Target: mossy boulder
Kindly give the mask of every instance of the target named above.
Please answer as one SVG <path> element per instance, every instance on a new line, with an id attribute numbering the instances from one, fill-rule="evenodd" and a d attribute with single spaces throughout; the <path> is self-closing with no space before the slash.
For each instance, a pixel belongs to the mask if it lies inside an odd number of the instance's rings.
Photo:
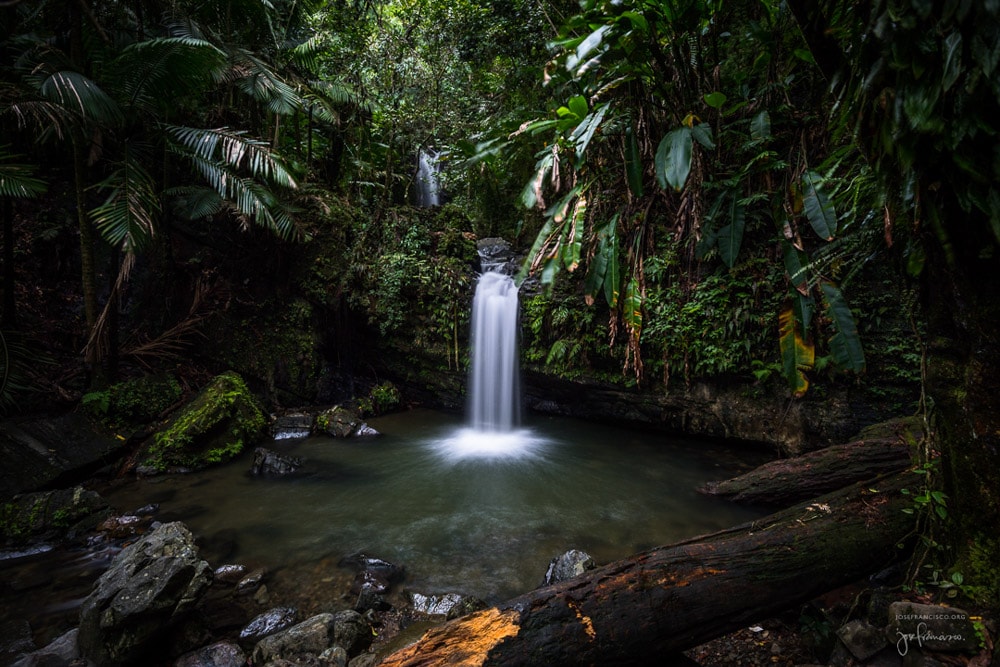
<path id="1" fill-rule="evenodd" d="M 41 537 L 66 534 L 75 527 L 87 528 L 95 525 L 107 514 L 108 504 L 100 495 L 93 491 L 78 487 L 67 489 L 21 494 L 0 506 L 0 539 L 5 542 L 14 543 Z"/>
<path id="2" fill-rule="evenodd" d="M 171 419 L 167 426 L 148 439 L 140 468 L 142 472 L 163 472 L 173 469 L 197 469 L 231 459 L 262 435 L 266 425 L 266 419 L 259 403 L 238 374 L 229 371 L 216 377 Z"/>

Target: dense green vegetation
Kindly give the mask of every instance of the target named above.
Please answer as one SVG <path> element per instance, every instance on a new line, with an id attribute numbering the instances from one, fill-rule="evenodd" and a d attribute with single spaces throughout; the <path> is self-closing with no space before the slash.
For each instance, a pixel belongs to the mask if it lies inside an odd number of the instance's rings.
<path id="1" fill-rule="evenodd" d="M 146 2 L 4 2 L 0 91 L 0 212 L 2 216 L 4 404 L 10 411 L 85 397 L 90 408 L 131 418 L 136 387 L 118 382 L 153 373 L 173 374 L 170 396 L 235 367 L 276 405 L 317 400 L 337 373 L 381 383 L 365 354 L 376 350 L 403 375 L 434 383 L 463 368 L 476 239 L 503 235 L 523 251 L 524 362 L 566 378 L 594 378 L 665 392 L 709 376 L 813 397 L 830 385 L 860 387 L 868 401 L 928 416 L 923 457 L 944 456 L 934 480 L 954 499 L 950 557 L 987 582 L 997 580 L 983 565 L 997 548 L 985 527 L 1000 523 L 996 457 L 997 408 L 997 246 L 1000 241 L 1000 151 L 997 139 L 1000 12 L 991 2 L 804 2 L 439 0 Z M 416 155 L 421 148 L 439 153 L 448 205 L 432 210 L 412 208 Z"/>

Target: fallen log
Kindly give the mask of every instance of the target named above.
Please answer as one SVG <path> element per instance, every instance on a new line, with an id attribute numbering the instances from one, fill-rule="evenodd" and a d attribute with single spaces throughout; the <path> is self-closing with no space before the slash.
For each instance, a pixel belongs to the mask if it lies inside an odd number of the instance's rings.
<path id="1" fill-rule="evenodd" d="M 425 633 L 418 641 L 389 655 L 380 664 L 386 667 L 557 665 L 621 665 L 654 664 L 665 654 L 687 649 L 800 604 L 830 590 L 868 575 L 902 555 L 897 545 L 913 530 L 912 517 L 900 511 L 909 504 L 901 493 L 903 474 L 857 485 L 737 527 L 652 550 L 594 569 L 576 578 L 536 590 L 502 604 L 447 623 Z"/>
<path id="2" fill-rule="evenodd" d="M 828 493 L 855 483 L 904 470 L 911 465 L 910 446 L 903 438 L 866 439 L 844 444 L 831 446 L 799 456 L 768 462 L 745 474 L 723 481 L 707 483 L 697 489 L 700 493 L 723 497 L 736 502 L 777 507 L 784 507 Z"/>

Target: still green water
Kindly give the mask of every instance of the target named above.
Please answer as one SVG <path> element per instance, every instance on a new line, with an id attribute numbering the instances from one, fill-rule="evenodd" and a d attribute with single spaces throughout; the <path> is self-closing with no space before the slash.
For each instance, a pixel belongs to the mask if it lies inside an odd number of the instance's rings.
<path id="1" fill-rule="evenodd" d="M 264 443 L 269 448 L 305 461 L 298 473 L 286 478 L 251 477 L 249 452 L 232 463 L 194 474 L 139 480 L 120 486 L 107 497 L 123 512 L 153 502 L 160 503 L 159 520 L 182 520 L 205 542 L 204 553 L 213 566 L 228 562 L 259 564 L 273 571 L 319 561 L 336 563 L 339 558 L 361 551 L 406 567 L 406 589 L 427 593 L 460 592 L 496 601 L 539 586 L 550 559 L 573 547 L 587 551 L 601 564 L 661 544 L 723 528 L 760 516 L 757 511 L 697 494 L 694 488 L 707 480 L 728 478 L 761 462 L 766 456 L 719 445 L 558 418 L 536 418 L 512 437 L 516 451 L 483 449 L 473 442 L 471 456 L 458 418 L 424 409 L 369 420 L 382 437 L 344 440 L 317 437 Z"/>

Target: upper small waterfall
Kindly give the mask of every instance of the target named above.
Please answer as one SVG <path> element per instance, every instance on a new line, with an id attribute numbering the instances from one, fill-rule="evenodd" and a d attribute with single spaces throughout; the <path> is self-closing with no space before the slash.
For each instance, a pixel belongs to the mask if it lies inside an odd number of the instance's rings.
<path id="1" fill-rule="evenodd" d="M 421 207 L 433 207 L 440 205 L 439 194 L 439 171 L 438 154 L 428 150 L 421 149 L 418 155 L 418 164 L 415 184 L 417 205 Z"/>
<path id="2" fill-rule="evenodd" d="M 471 344 L 471 371 L 468 392 L 470 425 L 475 431 L 490 432 L 506 432 L 518 425 L 520 418 L 518 331 L 518 289 L 511 277 L 498 272 L 483 273 L 479 279 L 473 301 Z"/>

